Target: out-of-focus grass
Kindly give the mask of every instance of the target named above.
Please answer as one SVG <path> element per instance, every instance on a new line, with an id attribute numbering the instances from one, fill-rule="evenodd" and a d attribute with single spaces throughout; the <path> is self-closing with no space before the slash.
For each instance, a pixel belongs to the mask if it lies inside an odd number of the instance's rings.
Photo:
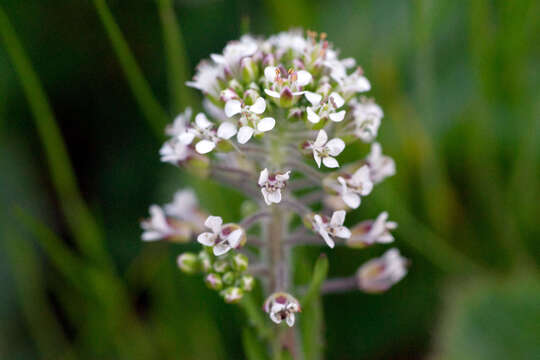
<path id="1" fill-rule="evenodd" d="M 395 242 L 413 262 L 408 277 L 382 297 L 355 294 L 315 299 L 305 314 L 304 341 L 311 342 L 309 358 L 341 359 L 420 358 L 436 350 L 439 358 L 463 358 L 473 351 L 487 353 L 489 342 L 464 340 L 459 329 L 481 334 L 491 316 L 482 299 L 499 299 L 489 285 L 469 301 L 458 284 L 481 273 L 487 284 L 504 278 L 522 290 L 523 277 L 537 277 L 539 257 L 540 169 L 540 80 L 537 70 L 540 54 L 537 42 L 539 3 L 531 0 L 457 2 L 420 0 L 412 2 L 379 1 L 189 1 L 106 2 L 20 1 L 6 1 L 0 11 L 0 142 L 0 181 L 2 244 L 1 318 L 1 358 L 164 358 L 201 359 L 244 358 L 240 343 L 248 344 L 248 358 L 261 359 L 258 337 L 237 307 L 227 306 L 197 278 L 184 277 L 176 271 L 174 258 L 184 247 L 162 244 L 140 245 L 137 221 L 152 201 L 167 202 L 176 188 L 188 183 L 198 191 L 204 206 L 230 220 L 238 220 L 241 197 L 209 181 L 200 181 L 159 163 L 157 153 L 164 123 L 186 105 L 197 105 L 190 90 L 182 86 L 189 72 L 201 58 L 220 49 L 249 25 L 254 33 L 269 34 L 295 25 L 326 32 L 345 57 L 355 57 L 374 85 L 371 93 L 386 111 L 379 137 L 386 152 L 396 159 L 398 174 L 378 187 L 349 218 L 358 221 L 386 208 L 400 225 Z M 380 247 L 361 251 L 342 249 L 327 251 L 331 276 L 349 276 L 363 261 L 384 251 Z M 504 328 L 518 333 L 528 331 L 521 320 L 519 300 L 510 290 L 502 308 L 518 312 Z M 302 249 L 296 279 L 306 282 L 320 249 Z M 465 314 L 480 305 L 479 318 L 449 321 L 460 303 Z M 344 156 L 363 156 L 367 147 L 349 148 Z M 327 325 L 315 333 L 324 309 Z M 260 300 L 257 295 L 247 307 L 253 313 Z M 264 333 L 266 318 L 254 323 Z M 15 216 L 16 206 L 26 215 Z M 29 51 L 26 57 L 20 43 Z"/>

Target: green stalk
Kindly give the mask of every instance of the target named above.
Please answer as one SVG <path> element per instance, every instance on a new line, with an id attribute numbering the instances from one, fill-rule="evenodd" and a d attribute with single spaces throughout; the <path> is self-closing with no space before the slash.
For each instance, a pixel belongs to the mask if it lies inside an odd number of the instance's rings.
<path id="1" fill-rule="evenodd" d="M 187 69 L 188 62 L 185 53 L 183 36 L 174 11 L 172 0 L 156 0 L 158 7 L 163 33 L 163 37 L 165 48 L 169 88 L 169 94 L 172 110 L 175 115 L 194 102 L 191 89 L 184 85 L 189 76 Z"/>
<path id="2" fill-rule="evenodd" d="M 127 81 L 140 108 L 153 131 L 160 137 L 162 137 L 164 127 L 168 121 L 169 117 L 155 97 L 148 83 L 144 77 L 128 45 L 105 0 L 93 0 L 94 4 L 96 8 L 98 15 L 104 26 L 114 51 L 115 51 Z"/>
<path id="3" fill-rule="evenodd" d="M 44 90 L 4 10 L 0 6 L 0 37 L 14 66 L 33 115 L 38 132 L 44 148 L 54 188 L 60 201 L 60 205 L 69 227 L 82 252 L 97 263 L 110 265 L 111 261 L 103 246 L 103 236 L 99 227 L 80 194 L 74 172 L 67 151 Z"/>

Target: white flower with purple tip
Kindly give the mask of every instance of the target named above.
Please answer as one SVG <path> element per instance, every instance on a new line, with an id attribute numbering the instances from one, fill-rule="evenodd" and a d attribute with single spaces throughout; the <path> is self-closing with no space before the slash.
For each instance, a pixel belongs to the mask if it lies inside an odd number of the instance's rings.
<path id="1" fill-rule="evenodd" d="M 317 93 L 306 91 L 304 95 L 308 101 L 313 105 L 306 108 L 308 121 L 312 123 L 318 123 L 321 119 L 325 119 L 327 118 L 334 122 L 340 122 L 344 119 L 346 112 L 345 110 L 338 111 L 345 103 L 343 97 L 336 92 L 333 92 L 321 102 L 323 100 L 323 96 Z"/>
<path id="2" fill-rule="evenodd" d="M 358 208 L 361 202 L 361 196 L 366 196 L 373 190 L 373 183 L 371 179 L 370 170 L 369 166 L 363 165 L 351 176 L 338 176 L 337 181 L 341 184 L 341 188 L 339 192 L 346 205 L 353 209 Z"/>
<path id="3" fill-rule="evenodd" d="M 351 236 L 351 232 L 347 227 L 343 226 L 345 220 L 346 212 L 343 210 L 339 210 L 334 212 L 331 218 L 329 219 L 325 216 L 316 214 L 313 218 L 313 224 L 312 222 L 313 230 L 316 232 L 322 237 L 330 248 L 334 248 L 335 244 L 333 237 L 339 237 L 337 238 L 347 239 Z"/>
<path id="4" fill-rule="evenodd" d="M 290 171 L 282 173 L 269 174 L 268 169 L 265 169 L 261 171 L 258 182 L 266 204 L 270 205 L 273 203 L 279 203 L 282 197 L 281 190 L 286 186 L 286 182 L 290 179 L 289 178 Z"/>
<path id="5" fill-rule="evenodd" d="M 275 120 L 269 116 L 261 119 L 259 115 L 263 114 L 266 108 L 266 103 L 263 97 L 258 97 L 252 105 L 246 105 L 238 99 L 232 99 L 226 102 L 224 111 L 227 117 L 230 118 L 238 114 L 242 114 L 239 120 L 241 126 L 239 130 L 238 129 L 237 139 L 240 144 L 244 144 L 249 141 L 254 134 L 258 134 L 272 130 L 275 125 Z"/>
<path id="6" fill-rule="evenodd" d="M 326 167 L 331 168 L 335 168 L 339 167 L 339 163 L 334 157 L 339 155 L 343 151 L 345 147 L 345 143 L 341 139 L 337 138 L 332 139 L 328 142 L 328 137 L 325 130 L 320 130 L 315 141 L 308 146 L 313 151 L 313 155 L 318 167 L 320 168 L 322 162 Z"/>
<path id="7" fill-rule="evenodd" d="M 396 171 L 395 164 L 394 160 L 390 157 L 382 154 L 382 146 L 376 142 L 372 144 L 370 152 L 366 159 L 368 165 L 370 170 L 370 174 L 372 181 L 376 184 L 381 182 L 386 178 L 394 175 Z"/>
<path id="8" fill-rule="evenodd" d="M 352 235 L 347 241 L 347 245 L 351 247 L 363 247 L 378 243 L 384 244 L 393 242 L 394 238 L 391 233 L 391 231 L 397 229 L 397 223 L 393 221 L 388 221 L 388 212 L 383 212 L 374 220 L 367 220 L 360 223 L 351 229 Z"/>
<path id="9" fill-rule="evenodd" d="M 282 292 L 278 292 L 273 294 L 268 297 L 263 306 L 264 311 L 269 314 L 270 319 L 275 323 L 279 324 L 284 320 L 290 328 L 295 324 L 295 314 L 301 311 L 300 302 L 299 304 L 298 300 L 291 295 L 287 293 Z"/>
<path id="10" fill-rule="evenodd" d="M 241 247 L 245 241 L 245 231 L 236 224 L 227 224 L 223 225 L 223 221 L 221 217 L 215 216 L 209 216 L 205 222 L 205 226 L 213 231 L 201 233 L 196 240 L 203 245 L 213 247 L 213 251 L 214 255 L 219 256 L 224 254 L 233 249 Z"/>
<path id="11" fill-rule="evenodd" d="M 387 290 L 393 285 L 402 279 L 407 274 L 407 259 L 401 256 L 398 249 L 393 248 L 384 253 L 381 257 L 369 261 L 359 268 L 356 275 L 359 288 L 365 292 L 374 293 L 379 293 Z"/>
<path id="12" fill-rule="evenodd" d="M 191 144 L 195 139 L 199 139 L 195 145 L 195 150 L 201 154 L 206 154 L 214 149 L 221 138 L 227 140 L 236 134 L 236 127 L 232 124 L 228 122 L 225 122 L 220 125 L 216 133 L 213 129 L 213 125 L 203 113 L 198 113 L 195 118 L 195 122 L 190 124 L 186 130 L 178 136 L 181 142 L 187 145 Z"/>

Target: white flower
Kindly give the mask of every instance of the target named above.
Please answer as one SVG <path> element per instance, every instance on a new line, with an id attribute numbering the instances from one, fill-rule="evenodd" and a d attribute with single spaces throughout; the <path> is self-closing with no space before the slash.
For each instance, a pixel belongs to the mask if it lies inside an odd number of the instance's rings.
<path id="1" fill-rule="evenodd" d="M 365 92 L 371 89 L 370 83 L 366 77 L 362 75 L 361 69 L 356 69 L 358 70 L 338 81 L 341 89 L 346 96 L 349 96 L 355 93 Z"/>
<path id="2" fill-rule="evenodd" d="M 285 74 L 277 67 L 273 66 L 269 66 L 264 69 L 265 80 L 270 84 L 270 89 L 264 89 L 265 93 L 270 96 L 278 99 L 282 96 L 298 96 L 303 94 L 302 87 L 308 84 L 312 81 L 312 76 L 307 70 L 290 71 Z"/>
<path id="3" fill-rule="evenodd" d="M 339 176 L 337 180 L 341 185 L 340 194 L 346 205 L 353 209 L 358 208 L 361 202 L 361 196 L 367 196 L 372 191 L 373 185 L 370 175 L 370 168 L 366 165 L 361 166 L 352 176 L 346 177 Z"/>
<path id="4" fill-rule="evenodd" d="M 177 232 L 175 228 L 169 224 L 167 220 L 164 212 L 160 207 L 156 205 L 151 205 L 149 211 L 151 216 L 150 219 L 146 219 L 141 222 L 141 226 L 144 231 L 142 235 L 142 241 L 154 241 L 168 238 L 174 236 Z"/>
<path id="5" fill-rule="evenodd" d="M 332 248 L 336 245 L 332 237 L 337 237 L 345 239 L 349 238 L 351 234 L 350 230 L 343 225 L 345 218 L 346 212 L 343 210 L 339 210 L 334 212 L 330 220 L 326 216 L 322 216 L 317 214 L 313 216 L 313 228 L 315 232 L 319 233 L 323 238 L 329 247 Z"/>
<path id="6" fill-rule="evenodd" d="M 279 292 L 273 294 L 268 297 L 263 306 L 265 312 L 268 313 L 270 318 L 274 323 L 279 324 L 284 320 L 290 328 L 295 324 L 295 313 L 300 312 L 301 308 L 298 300 L 291 295 L 283 292 Z"/>
<path id="7" fill-rule="evenodd" d="M 187 145 L 183 143 L 176 138 L 174 138 L 164 143 L 160 150 L 161 161 L 170 163 L 176 165 L 186 160 L 193 155 L 193 150 Z"/>
<path id="8" fill-rule="evenodd" d="M 219 84 L 218 79 L 224 77 L 224 72 L 222 66 L 212 63 L 208 61 L 201 61 L 197 67 L 197 71 L 192 81 L 185 82 L 187 86 L 195 88 L 201 91 L 205 94 L 209 95 L 217 99 L 219 97 L 221 89 Z"/>
<path id="9" fill-rule="evenodd" d="M 212 230 L 212 232 L 205 232 L 200 234 L 197 239 L 198 242 L 206 246 L 212 246 L 214 255 L 219 256 L 225 254 L 231 249 L 240 247 L 245 240 L 245 231 L 237 225 L 233 224 L 227 224 L 223 225 L 222 217 L 213 216 L 209 216 L 204 223 L 206 227 Z"/>
<path id="10" fill-rule="evenodd" d="M 184 112 L 177 115 L 172 124 L 168 125 L 165 130 L 165 133 L 170 136 L 177 136 L 185 131 L 188 123 L 190 122 L 192 114 L 192 110 L 188 107 Z"/>
<path id="11" fill-rule="evenodd" d="M 382 148 L 379 143 L 376 142 L 371 145 L 371 150 L 366 159 L 366 161 L 370 169 L 370 175 L 372 180 L 374 184 L 380 183 L 382 181 L 387 177 L 393 176 L 396 172 L 394 160 L 390 157 L 382 154 Z"/>
<path id="12" fill-rule="evenodd" d="M 393 285 L 402 279 L 407 273 L 406 264 L 407 266 L 407 260 L 400 255 L 398 249 L 393 248 L 384 253 L 381 257 L 369 261 L 360 267 L 357 272 L 357 279 L 359 288 L 366 292 L 373 293 L 379 293 L 387 290 Z"/>
<path id="13" fill-rule="evenodd" d="M 172 202 L 164 206 L 165 213 L 169 216 L 191 223 L 195 228 L 202 231 L 204 222 L 206 217 L 202 213 L 199 206 L 198 200 L 193 190 L 189 189 L 185 189 L 176 192 Z"/>
<path id="14" fill-rule="evenodd" d="M 256 40 L 252 37 L 248 35 L 244 35 L 239 41 L 230 41 L 223 50 L 223 54 L 211 54 L 211 57 L 214 62 L 225 67 L 230 71 L 235 71 L 239 67 L 241 59 L 245 57 L 252 56 L 257 51 L 258 47 Z"/>
<path id="15" fill-rule="evenodd" d="M 281 190 L 286 186 L 286 182 L 289 178 L 290 171 L 283 173 L 270 174 L 266 168 L 261 171 L 258 183 L 261 188 L 262 193 L 266 204 L 271 206 L 271 203 L 279 203 L 281 200 Z"/>
<path id="16" fill-rule="evenodd" d="M 232 99 L 226 102 L 225 107 L 225 114 L 229 118 L 238 114 L 241 114 L 239 122 L 241 126 L 237 135 L 237 139 L 240 144 L 246 144 L 253 135 L 269 131 L 273 129 L 275 125 L 275 119 L 268 117 L 262 118 L 258 117 L 266 110 L 266 103 L 263 97 L 258 97 L 255 101 L 253 105 L 246 105 L 238 99 Z"/>
<path id="17" fill-rule="evenodd" d="M 196 138 L 199 139 L 195 146 L 196 151 L 201 154 L 205 154 L 213 150 L 216 146 L 220 139 L 228 139 L 236 134 L 236 127 L 232 124 L 228 122 L 225 122 L 220 125 L 216 133 L 213 129 L 213 125 L 202 112 L 195 116 L 195 123 L 191 123 L 189 127 L 182 133 L 178 137 L 183 144 L 190 145 Z"/>
<path id="18" fill-rule="evenodd" d="M 363 247 L 371 245 L 375 243 L 382 243 L 384 244 L 393 242 L 394 239 L 390 231 L 397 228 L 397 223 L 392 221 L 388 221 L 388 212 L 383 212 L 374 220 L 366 220 L 355 226 L 351 231 L 352 233 L 351 237 L 347 240 L 347 245 L 351 247 Z"/>
<path id="19" fill-rule="evenodd" d="M 305 51 L 309 44 L 307 40 L 303 35 L 302 31 L 296 30 L 292 30 L 290 31 L 282 32 L 269 38 L 267 41 L 268 44 L 276 48 L 276 52 L 279 58 L 286 52 L 290 50 L 296 55 L 302 55 Z"/>
<path id="20" fill-rule="evenodd" d="M 313 155 L 319 169 L 321 164 L 321 158 L 324 165 L 329 168 L 335 168 L 339 167 L 339 162 L 333 157 L 339 155 L 343 151 L 345 147 L 345 143 L 341 139 L 337 138 L 332 139 L 328 142 L 328 137 L 326 132 L 324 130 L 320 130 L 316 139 L 313 143 L 310 144 L 310 147 L 313 153 Z"/>
<path id="21" fill-rule="evenodd" d="M 351 101 L 352 112 L 355 125 L 355 135 L 361 140 L 365 142 L 371 142 L 376 138 L 382 119 L 384 115 L 382 109 L 377 104 L 370 100 L 363 99 L 361 102 Z"/>
<path id="22" fill-rule="evenodd" d="M 321 119 L 328 118 L 332 121 L 336 122 L 340 122 L 345 118 L 346 110 L 336 111 L 345 104 L 345 100 L 336 92 L 332 92 L 321 104 L 322 95 L 315 93 L 306 91 L 305 95 L 307 99 L 313 106 L 306 108 L 308 120 L 312 123 L 318 123 Z"/>

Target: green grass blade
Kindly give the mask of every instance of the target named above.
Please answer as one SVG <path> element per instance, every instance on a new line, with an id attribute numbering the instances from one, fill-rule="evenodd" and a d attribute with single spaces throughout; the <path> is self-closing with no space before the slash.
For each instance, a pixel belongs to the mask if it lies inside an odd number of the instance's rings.
<path id="1" fill-rule="evenodd" d="M 319 258 L 315 264 L 314 268 L 311 282 L 305 295 L 301 300 L 302 307 L 308 306 L 318 297 L 322 283 L 323 283 L 327 276 L 329 264 L 328 265 L 328 260 L 325 254 L 322 254 Z"/>
<path id="2" fill-rule="evenodd" d="M 140 108 L 154 132 L 159 136 L 162 136 L 164 127 L 167 122 L 169 117 L 156 99 L 148 83 L 144 77 L 128 45 L 105 0 L 94 0 L 95 7 L 113 47 L 125 76 L 136 100 Z"/>
<path id="3" fill-rule="evenodd" d="M 262 346 L 260 342 L 249 328 L 244 328 L 242 334 L 242 341 L 246 358 L 249 360 L 268 360 L 268 356 L 267 351 L 264 346 Z"/>
<path id="4" fill-rule="evenodd" d="M 5 239 L 3 248 L 11 265 L 12 272 L 16 286 L 21 308 L 31 334 L 41 355 L 45 358 L 65 360 L 70 360 L 76 358 L 66 338 L 60 325 L 54 315 L 46 297 L 42 270 L 39 265 L 40 262 L 35 249 L 24 239 L 18 236 L 10 227 L 6 226 L 3 235 Z"/>
<path id="5" fill-rule="evenodd" d="M 174 11 L 172 0 L 156 0 L 158 5 L 159 12 L 162 28 L 165 48 L 169 87 L 169 94 L 171 102 L 172 111 L 176 114 L 180 112 L 187 106 L 193 104 L 193 95 L 190 89 L 184 84 L 188 79 L 188 62 L 185 53 L 183 38 L 181 30 Z"/>
<path id="6" fill-rule="evenodd" d="M 0 37 L 15 68 L 34 117 L 37 130 L 44 147 L 53 184 L 69 227 L 81 250 L 92 259 L 101 263 L 108 263 L 108 257 L 103 248 L 101 232 L 95 220 L 92 216 L 79 191 L 74 173 L 67 151 L 44 90 L 7 16 L 0 6 Z"/>

